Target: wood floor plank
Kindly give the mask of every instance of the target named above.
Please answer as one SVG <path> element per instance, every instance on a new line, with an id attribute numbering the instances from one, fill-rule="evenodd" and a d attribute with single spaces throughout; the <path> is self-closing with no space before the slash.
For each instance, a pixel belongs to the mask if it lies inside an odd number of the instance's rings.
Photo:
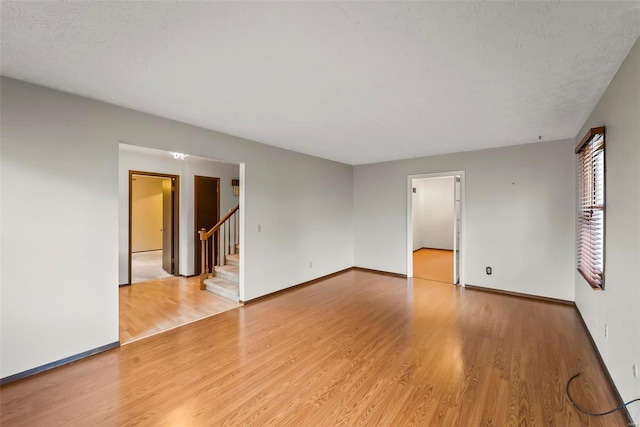
<path id="1" fill-rule="evenodd" d="M 454 251 L 449 250 L 422 248 L 413 252 L 413 277 L 429 280 L 438 281 L 448 283 L 453 283 L 453 275 Z"/>
<path id="2" fill-rule="evenodd" d="M 240 306 L 241 304 L 199 289 L 199 277 L 173 277 L 143 282 L 119 288 L 119 303 L 120 343 L 126 343 L 177 327 L 188 323 L 232 309 Z"/>
<path id="3" fill-rule="evenodd" d="M 5 386 L 0 387 L 0 423 L 4 426 L 155 426 L 264 425 L 285 426 L 385 425 L 520 426 L 626 425 L 621 413 L 591 419 L 577 413 L 563 393 L 567 379 L 579 370 L 584 373 L 572 386 L 573 396 L 587 408 L 597 410 L 615 406 L 615 399 L 574 307 L 454 287 L 448 284 L 417 279 L 404 279 L 360 271 L 349 271 L 321 282 L 256 302 Z"/>

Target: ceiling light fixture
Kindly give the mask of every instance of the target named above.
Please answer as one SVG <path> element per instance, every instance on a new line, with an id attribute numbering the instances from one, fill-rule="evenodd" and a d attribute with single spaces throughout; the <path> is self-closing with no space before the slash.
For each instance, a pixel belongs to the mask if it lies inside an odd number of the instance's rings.
<path id="1" fill-rule="evenodd" d="M 179 160 L 185 160 L 186 157 L 188 157 L 188 154 L 181 153 L 177 152 L 170 152 L 174 159 Z"/>

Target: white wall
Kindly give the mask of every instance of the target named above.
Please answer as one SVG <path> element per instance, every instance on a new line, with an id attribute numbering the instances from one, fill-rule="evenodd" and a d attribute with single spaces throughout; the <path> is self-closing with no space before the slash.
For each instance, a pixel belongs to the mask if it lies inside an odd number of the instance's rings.
<path id="1" fill-rule="evenodd" d="M 634 363 L 640 368 L 640 156 L 640 40 L 633 48 L 587 121 L 576 137 L 575 145 L 591 127 L 605 126 L 606 198 L 605 258 L 605 291 L 593 291 L 579 273 L 575 272 L 575 300 L 615 383 L 624 401 L 640 397 L 640 380 L 632 377 L 632 367 Z M 636 424 L 640 424 L 640 405 L 634 404 L 628 408 Z M 604 324 L 608 325 L 608 340 L 604 336 Z"/>
<path id="2" fill-rule="evenodd" d="M 1 235 L 2 256 L 0 316 L 0 376 L 4 377 L 95 348 L 118 341 L 118 315 L 117 272 L 118 146 L 108 140 L 109 124 L 99 117 L 105 106 L 98 106 L 89 114 L 81 108 L 67 108 L 60 104 L 61 98 L 53 93 L 2 78 L 0 153 L 2 190 Z"/>
<path id="3" fill-rule="evenodd" d="M 413 209 L 413 246 L 415 250 L 423 247 L 427 248 L 453 250 L 454 202 L 454 177 L 435 177 L 433 178 L 425 178 L 413 179 L 412 184 L 416 191 L 413 195 L 412 211 Z"/>
<path id="4" fill-rule="evenodd" d="M 239 202 L 239 198 L 233 195 L 231 180 L 239 178 L 239 165 L 190 156 L 183 160 L 175 160 L 169 152 L 149 149 L 141 149 L 120 143 L 119 165 L 119 284 L 128 284 L 128 182 L 130 170 L 171 174 L 180 176 L 180 209 L 179 267 L 179 274 L 189 276 L 194 274 L 194 175 L 215 177 L 220 178 L 220 211 L 221 217 Z"/>
<path id="5" fill-rule="evenodd" d="M 466 170 L 466 216 L 462 238 L 466 241 L 466 282 L 473 285 L 569 300 L 574 298 L 574 282 L 575 172 L 572 140 L 565 140 L 438 156 L 358 166 L 354 167 L 354 242 L 355 264 L 362 267 L 407 274 L 407 175 Z M 493 267 L 493 276 L 485 275 L 485 266 Z"/>
<path id="6" fill-rule="evenodd" d="M 119 201 L 118 142 L 224 160 L 241 165 L 241 201 L 244 212 L 244 232 L 241 250 L 243 276 L 240 298 L 248 300 L 353 266 L 352 166 L 346 165 L 288 151 L 77 96 L 2 77 L 1 117 L 2 219 L 1 325 L 0 376 L 5 377 L 118 340 L 118 218 Z"/>

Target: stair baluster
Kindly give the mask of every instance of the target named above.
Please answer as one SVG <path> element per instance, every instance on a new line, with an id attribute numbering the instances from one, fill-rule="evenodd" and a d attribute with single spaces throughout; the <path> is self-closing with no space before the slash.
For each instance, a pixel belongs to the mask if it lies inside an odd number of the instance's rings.
<path id="1" fill-rule="evenodd" d="M 206 287 L 204 282 L 205 278 L 206 280 L 208 259 L 207 255 L 208 249 L 208 243 L 207 232 L 205 228 L 202 228 L 199 232 L 201 243 L 201 262 L 200 285 L 200 289 L 205 291 Z"/>
<path id="2" fill-rule="evenodd" d="M 221 252 L 222 246 L 222 241 L 219 230 L 221 229 L 218 229 L 217 234 L 218 240 L 217 244 L 218 252 L 218 260 L 217 265 L 222 265 L 222 250 Z M 223 224 L 222 223 L 220 228 L 222 228 Z"/>
<path id="3" fill-rule="evenodd" d="M 201 242 L 201 259 L 200 288 L 203 290 L 207 288 L 204 282 L 209 276 L 216 276 L 215 265 L 225 265 L 226 261 L 226 256 L 236 252 L 236 247 L 238 243 L 239 229 L 237 216 L 239 209 L 239 204 L 237 204 L 213 227 L 209 230 L 203 229 L 199 230 L 199 235 Z M 231 252 L 232 245 L 231 240 L 231 219 L 232 215 L 234 224 L 234 235 L 233 252 Z M 211 256 L 208 254 L 211 250 Z"/>

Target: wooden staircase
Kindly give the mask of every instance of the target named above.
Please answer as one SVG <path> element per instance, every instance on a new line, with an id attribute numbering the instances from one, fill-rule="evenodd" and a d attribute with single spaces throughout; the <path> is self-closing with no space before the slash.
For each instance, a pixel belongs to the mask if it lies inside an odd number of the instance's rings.
<path id="1" fill-rule="evenodd" d="M 200 288 L 234 301 L 239 303 L 239 223 L 238 218 L 239 204 L 233 208 L 213 227 L 209 230 L 204 229 L 200 230 L 201 250 L 201 260 L 202 270 L 200 274 Z"/>

